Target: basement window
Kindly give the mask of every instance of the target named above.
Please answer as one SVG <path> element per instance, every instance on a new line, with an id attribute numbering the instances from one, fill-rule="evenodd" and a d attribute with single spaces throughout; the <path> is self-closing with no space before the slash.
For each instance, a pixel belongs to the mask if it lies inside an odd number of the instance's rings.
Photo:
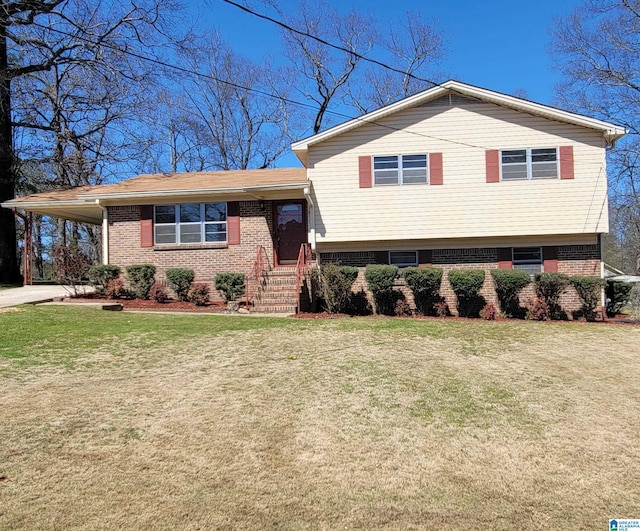
<path id="1" fill-rule="evenodd" d="M 410 267 L 418 265 L 418 255 L 417 251 L 389 251 L 389 264 L 398 266 L 399 267 Z"/>

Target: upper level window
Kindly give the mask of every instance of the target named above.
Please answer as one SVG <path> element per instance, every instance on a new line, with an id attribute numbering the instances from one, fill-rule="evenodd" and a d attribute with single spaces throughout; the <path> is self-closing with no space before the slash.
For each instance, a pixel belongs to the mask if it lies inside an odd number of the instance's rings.
<path id="1" fill-rule="evenodd" d="M 543 268 L 543 264 L 542 249 L 539 247 L 525 247 L 523 248 L 513 248 L 513 254 L 512 259 L 513 269 L 519 269 L 527 271 L 531 275 L 542 272 Z"/>
<path id="2" fill-rule="evenodd" d="M 189 244 L 209 242 L 214 243 L 223 243 L 227 241 L 227 204 L 221 201 L 220 203 L 165 205 L 157 205 L 154 209 L 154 240 L 156 244 Z"/>
<path id="3" fill-rule="evenodd" d="M 374 181 L 375 185 L 423 184 L 427 182 L 427 154 L 417 154 L 415 155 L 407 155 L 377 156 L 373 157 Z"/>
<path id="4" fill-rule="evenodd" d="M 559 174 L 557 148 L 539 148 L 533 149 L 528 149 L 506 150 L 501 151 L 501 166 L 502 180 L 550 179 L 553 178 L 558 178 Z"/>
<path id="5" fill-rule="evenodd" d="M 389 251 L 389 264 L 398 266 L 399 267 L 403 267 L 418 266 L 418 255 L 417 251 Z"/>

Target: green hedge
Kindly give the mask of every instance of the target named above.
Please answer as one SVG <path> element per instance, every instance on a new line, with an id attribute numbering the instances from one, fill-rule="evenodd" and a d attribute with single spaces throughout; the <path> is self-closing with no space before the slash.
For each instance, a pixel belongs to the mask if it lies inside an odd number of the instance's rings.
<path id="1" fill-rule="evenodd" d="M 225 273 L 218 273 L 215 278 L 215 289 L 219 291 L 225 302 L 233 301 L 239 298 L 245 291 L 245 276 L 241 273 L 236 273 L 229 272 Z"/>
<path id="2" fill-rule="evenodd" d="M 133 265 L 126 267 L 126 275 L 132 291 L 136 298 L 141 299 L 148 299 L 150 290 L 155 281 L 156 266 L 149 264 L 142 264 L 138 265 Z"/>
<path id="3" fill-rule="evenodd" d="M 599 277 L 587 276 L 571 276 L 570 282 L 584 303 L 581 310 L 584 317 L 588 320 L 594 320 L 595 316 L 595 308 L 601 304 L 601 298 L 602 290 L 605 285 L 605 281 Z"/>
<path id="4" fill-rule="evenodd" d="M 480 311 L 486 303 L 485 299 L 479 295 L 485 280 L 485 271 L 481 269 L 453 269 L 448 273 L 449 282 L 457 298 L 458 314 L 463 317 L 478 317 Z"/>
<path id="5" fill-rule="evenodd" d="M 548 272 L 543 273 L 539 273 L 535 275 L 535 289 L 537 296 L 543 299 L 548 306 L 550 317 L 553 319 L 564 319 L 565 315 L 559 303 L 560 296 L 571 283 L 570 277 L 562 273 Z"/>
<path id="6" fill-rule="evenodd" d="M 394 288 L 394 282 L 398 275 L 398 267 L 394 265 L 385 265 L 371 264 L 366 266 L 365 273 L 365 279 L 369 289 L 373 295 L 376 306 L 376 310 L 378 314 L 395 315 L 395 305 L 397 298 Z"/>
<path id="7" fill-rule="evenodd" d="M 612 317 L 620 313 L 624 306 L 626 306 L 630 300 L 633 284 L 620 281 L 607 280 L 606 290 L 607 306 L 607 315 Z"/>
<path id="8" fill-rule="evenodd" d="M 166 270 L 166 277 L 170 286 L 176 294 L 177 298 L 181 301 L 188 301 L 188 293 L 195 277 L 195 273 L 193 269 L 179 268 L 171 268 Z"/>
<path id="9" fill-rule="evenodd" d="M 519 295 L 523 288 L 527 286 L 531 281 L 531 277 L 526 271 L 515 269 L 494 269 L 490 271 L 494 282 L 496 294 L 498 298 L 501 310 L 507 317 L 523 317 L 524 311 L 520 306 L 519 299 Z"/>
<path id="10" fill-rule="evenodd" d="M 347 312 L 352 293 L 351 289 L 358 275 L 358 268 L 350 266 L 343 266 L 333 263 L 322 264 L 320 271 L 320 287 L 325 309 L 329 313 Z"/>
<path id="11" fill-rule="evenodd" d="M 99 294 L 104 295 L 110 280 L 118 278 L 121 273 L 121 269 L 118 265 L 106 264 L 104 265 L 96 265 L 91 267 L 88 272 L 88 276 L 89 280 Z"/>
<path id="12" fill-rule="evenodd" d="M 435 315 L 435 309 L 433 305 L 443 300 L 440 294 L 440 290 L 443 274 L 443 269 L 436 267 L 410 267 L 403 270 L 402 274 L 405 280 L 407 285 L 411 290 L 413 294 L 417 312 L 423 315 Z"/>

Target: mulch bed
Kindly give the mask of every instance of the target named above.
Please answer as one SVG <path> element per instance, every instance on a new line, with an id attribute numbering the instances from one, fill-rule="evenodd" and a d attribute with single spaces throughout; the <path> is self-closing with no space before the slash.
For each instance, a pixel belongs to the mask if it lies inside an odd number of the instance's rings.
<path id="1" fill-rule="evenodd" d="M 161 303 L 151 300 L 129 299 L 119 299 L 115 300 L 102 298 L 97 296 L 93 297 L 89 295 L 87 296 L 60 299 L 65 302 L 74 303 L 93 303 L 116 304 L 122 304 L 124 310 L 137 310 L 182 312 L 203 313 L 226 313 L 228 310 L 226 305 L 222 302 L 212 302 L 203 306 L 197 306 L 190 302 L 186 302 L 171 300 Z M 244 307 L 243 303 L 240 307 Z"/>

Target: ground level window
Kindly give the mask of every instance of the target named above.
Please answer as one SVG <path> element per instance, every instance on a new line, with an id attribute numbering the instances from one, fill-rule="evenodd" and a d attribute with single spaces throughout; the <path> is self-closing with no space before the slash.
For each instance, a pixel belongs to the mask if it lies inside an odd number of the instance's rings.
<path id="1" fill-rule="evenodd" d="M 417 251 L 389 251 L 389 264 L 395 265 L 399 267 L 409 267 L 418 265 L 418 255 Z"/>
<path id="2" fill-rule="evenodd" d="M 521 248 L 513 248 L 513 255 L 512 259 L 513 269 L 520 269 L 525 271 L 532 275 L 542 272 L 543 268 L 543 264 L 542 251 L 541 247 L 523 247 Z"/>
<path id="3" fill-rule="evenodd" d="M 225 243 L 227 239 L 227 204 L 223 202 L 200 204 L 194 203 L 175 205 L 157 205 L 154 209 L 154 238 L 155 244 L 179 244 L 210 243 Z"/>

